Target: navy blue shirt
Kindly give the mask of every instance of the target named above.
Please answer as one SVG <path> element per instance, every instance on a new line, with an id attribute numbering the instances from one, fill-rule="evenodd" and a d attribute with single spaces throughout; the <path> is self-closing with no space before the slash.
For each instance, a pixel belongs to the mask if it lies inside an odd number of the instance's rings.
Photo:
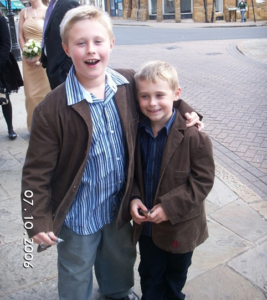
<path id="1" fill-rule="evenodd" d="M 145 118 L 141 121 L 139 126 L 140 134 L 141 159 L 142 161 L 142 170 L 144 182 L 145 194 L 145 199 L 144 203 L 148 210 L 153 207 L 156 191 L 158 184 L 159 178 L 162 159 L 166 142 L 172 125 L 176 116 L 176 111 L 175 109 L 170 119 L 158 133 L 158 136 L 154 137 L 150 123 L 150 119 Z M 152 231 L 152 227 L 150 222 L 145 222 L 144 225 L 142 234 L 147 236 L 151 236 Z"/>

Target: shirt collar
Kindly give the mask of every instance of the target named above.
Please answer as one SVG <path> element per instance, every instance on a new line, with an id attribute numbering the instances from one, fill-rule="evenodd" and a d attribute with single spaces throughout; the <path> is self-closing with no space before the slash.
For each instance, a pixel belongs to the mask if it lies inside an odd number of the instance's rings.
<path id="1" fill-rule="evenodd" d="M 93 103 L 93 99 L 95 99 L 95 97 L 82 86 L 78 80 L 75 74 L 75 68 L 76 67 L 72 66 L 67 77 L 65 86 L 67 98 L 67 104 L 68 106 L 73 105 L 84 100 L 85 100 L 89 103 Z M 106 85 L 108 85 L 110 89 L 112 89 L 115 94 L 118 86 L 129 83 L 127 79 L 122 75 L 114 70 L 110 69 L 111 68 L 106 68 L 105 74 L 106 76 Z"/>
<path id="2" fill-rule="evenodd" d="M 173 108 L 173 112 L 171 117 L 161 130 L 158 132 L 163 132 L 161 131 L 166 130 L 166 134 L 168 135 L 175 118 L 177 113 L 175 108 L 174 110 Z M 152 132 L 151 124 L 150 123 L 150 119 L 148 117 L 144 117 L 140 123 L 139 128 L 143 127 L 145 130 L 147 132 L 153 135 Z"/>

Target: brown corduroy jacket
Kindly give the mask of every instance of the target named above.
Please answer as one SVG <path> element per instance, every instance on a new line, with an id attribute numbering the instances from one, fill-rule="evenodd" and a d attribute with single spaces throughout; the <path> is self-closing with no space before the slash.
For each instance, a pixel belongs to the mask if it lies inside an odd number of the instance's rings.
<path id="1" fill-rule="evenodd" d="M 208 236 L 208 231 L 205 212 L 204 201 L 213 186 L 215 170 L 211 141 L 206 134 L 198 131 L 196 127 L 186 128 L 186 122 L 177 111 L 176 118 L 169 133 L 165 147 L 161 165 L 159 180 L 154 201 L 154 205 L 161 203 L 169 219 L 169 220 L 158 224 L 152 223 L 152 234 L 153 242 L 160 248 L 166 251 L 174 253 L 184 253 L 192 251 L 200 244 L 204 242 Z M 144 201 L 145 195 L 140 146 L 140 136 L 138 135 L 136 146 L 135 171 L 135 178 L 132 193 L 132 197 L 137 196 Z M 141 233 L 143 225 L 134 224 L 133 237 L 133 243 L 137 243 Z"/>

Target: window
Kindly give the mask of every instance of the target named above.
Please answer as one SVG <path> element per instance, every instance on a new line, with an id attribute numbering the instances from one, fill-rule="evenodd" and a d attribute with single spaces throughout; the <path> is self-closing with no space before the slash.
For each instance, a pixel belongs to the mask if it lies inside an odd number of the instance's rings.
<path id="1" fill-rule="evenodd" d="M 154 14 L 155 16 L 157 13 L 157 0 L 150 0 L 149 3 L 150 4 L 149 7 L 149 14 L 152 15 Z"/>
<path id="2" fill-rule="evenodd" d="M 174 14 L 175 12 L 175 5 L 174 0 L 164 0 L 164 4 L 163 11 L 164 14 Z"/>

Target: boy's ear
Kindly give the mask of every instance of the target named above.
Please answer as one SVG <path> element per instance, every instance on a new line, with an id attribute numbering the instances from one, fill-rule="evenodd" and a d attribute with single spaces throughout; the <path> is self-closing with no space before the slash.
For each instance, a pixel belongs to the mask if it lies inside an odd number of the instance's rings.
<path id="1" fill-rule="evenodd" d="M 115 41 L 114 37 L 110 42 L 110 50 L 112 50 L 114 46 L 115 42 Z"/>
<path id="2" fill-rule="evenodd" d="M 63 43 L 62 44 L 63 50 L 65 51 L 66 55 L 70 56 L 68 51 L 68 47 Z"/>
<path id="3" fill-rule="evenodd" d="M 178 90 L 175 91 L 175 97 L 174 101 L 176 101 L 180 98 L 181 92 L 181 88 L 180 87 L 176 89 Z"/>

